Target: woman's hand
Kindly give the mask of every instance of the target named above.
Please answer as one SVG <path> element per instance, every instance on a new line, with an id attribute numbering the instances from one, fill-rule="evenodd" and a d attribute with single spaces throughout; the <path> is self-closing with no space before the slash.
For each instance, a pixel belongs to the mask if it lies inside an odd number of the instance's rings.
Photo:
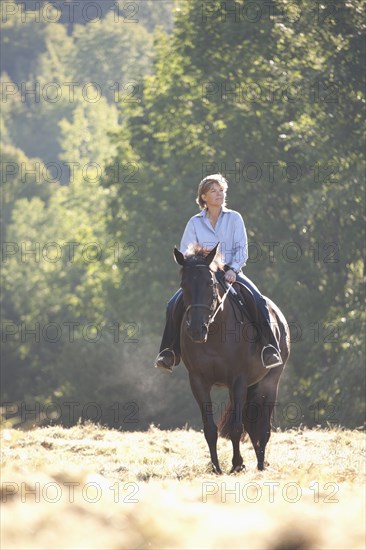
<path id="1" fill-rule="evenodd" d="M 229 269 L 225 274 L 225 281 L 229 283 L 234 283 L 236 280 L 236 273 L 231 269 Z"/>

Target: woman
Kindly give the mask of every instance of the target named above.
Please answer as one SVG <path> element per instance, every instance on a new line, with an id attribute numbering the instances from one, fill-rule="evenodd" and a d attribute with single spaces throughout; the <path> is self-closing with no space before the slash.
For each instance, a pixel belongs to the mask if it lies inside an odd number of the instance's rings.
<path id="1" fill-rule="evenodd" d="M 261 336 L 263 347 L 261 356 L 264 368 L 272 368 L 282 364 L 279 347 L 270 325 L 270 317 L 266 302 L 258 289 L 251 280 L 242 273 L 241 269 L 245 264 L 248 257 L 247 235 L 242 217 L 238 212 L 226 208 L 226 193 L 228 185 L 226 179 L 220 174 L 214 174 L 206 177 L 200 182 L 196 201 L 201 209 L 200 213 L 190 219 L 186 227 L 181 241 L 180 250 L 184 254 L 191 243 L 199 244 L 210 250 L 219 242 L 222 256 L 225 262 L 225 281 L 229 283 L 240 282 L 251 292 L 262 315 L 262 324 L 266 330 L 261 329 Z M 166 324 L 158 356 L 155 361 L 155 367 L 172 372 L 173 367 L 180 363 L 180 348 L 179 343 L 180 327 L 184 312 L 184 308 L 181 289 L 179 289 L 168 303 Z M 264 338 L 265 331 L 269 334 L 269 338 Z"/>

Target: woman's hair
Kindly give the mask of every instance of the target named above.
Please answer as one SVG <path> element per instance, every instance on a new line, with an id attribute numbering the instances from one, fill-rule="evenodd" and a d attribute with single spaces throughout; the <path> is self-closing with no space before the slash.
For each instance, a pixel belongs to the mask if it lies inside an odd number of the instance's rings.
<path id="1" fill-rule="evenodd" d="M 202 195 L 207 193 L 213 184 L 218 184 L 224 192 L 224 207 L 226 204 L 226 193 L 228 186 L 227 180 L 220 174 L 214 174 L 205 177 L 199 184 L 198 189 L 196 201 L 202 211 L 206 208 L 206 203 L 202 200 Z"/>

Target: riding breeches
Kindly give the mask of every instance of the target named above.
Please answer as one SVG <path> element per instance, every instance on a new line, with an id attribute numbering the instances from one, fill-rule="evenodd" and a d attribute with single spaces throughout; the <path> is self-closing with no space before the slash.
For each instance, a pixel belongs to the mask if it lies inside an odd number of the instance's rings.
<path id="1" fill-rule="evenodd" d="M 261 340 L 264 345 L 269 344 L 273 345 L 280 351 L 278 342 L 272 329 L 269 311 L 266 301 L 256 286 L 244 273 L 240 271 L 236 277 L 237 281 L 245 286 L 251 293 L 255 299 L 256 305 L 261 314 L 262 318 L 259 322 L 259 326 L 257 327 L 260 333 Z"/>
<path id="2" fill-rule="evenodd" d="M 176 355 L 180 355 L 180 328 L 184 313 L 183 294 L 182 290 L 180 287 L 168 302 L 166 312 L 166 322 L 159 352 L 167 348 L 174 349 Z"/>

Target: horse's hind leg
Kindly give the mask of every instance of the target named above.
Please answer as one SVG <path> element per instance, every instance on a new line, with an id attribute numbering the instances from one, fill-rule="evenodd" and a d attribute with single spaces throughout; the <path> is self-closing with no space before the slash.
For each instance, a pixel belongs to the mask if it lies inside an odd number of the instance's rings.
<path id="1" fill-rule="evenodd" d="M 234 382 L 230 392 L 230 398 L 232 406 L 232 420 L 230 430 L 230 438 L 232 442 L 233 449 L 232 468 L 230 473 L 238 472 L 244 469 L 243 459 L 240 453 L 240 442 L 243 431 L 243 411 L 247 390 L 246 379 L 240 375 Z"/>
<path id="2" fill-rule="evenodd" d="M 257 459 L 257 464 L 258 470 L 265 470 L 265 451 L 267 443 L 270 437 L 270 433 L 271 429 L 270 424 L 270 420 L 271 412 L 270 407 L 259 395 L 254 398 L 251 398 L 246 409 L 244 423 L 245 429 L 249 435 L 255 451 Z"/>
<path id="3" fill-rule="evenodd" d="M 218 430 L 213 417 L 212 402 L 210 392 L 210 387 L 205 384 L 201 379 L 201 378 L 190 373 L 190 383 L 193 394 L 200 408 L 204 427 L 204 433 L 210 452 L 213 472 L 217 474 L 223 474 L 219 465 L 217 453 L 217 448 Z"/>
<path id="4" fill-rule="evenodd" d="M 245 409 L 243 418 L 245 429 L 249 435 L 255 451 L 257 459 L 257 463 L 258 470 L 264 470 L 266 465 L 265 460 L 265 452 L 267 444 L 271 434 L 271 418 L 277 395 L 277 387 L 280 373 L 273 370 L 267 376 L 254 386 L 248 388 L 247 405 Z"/>

